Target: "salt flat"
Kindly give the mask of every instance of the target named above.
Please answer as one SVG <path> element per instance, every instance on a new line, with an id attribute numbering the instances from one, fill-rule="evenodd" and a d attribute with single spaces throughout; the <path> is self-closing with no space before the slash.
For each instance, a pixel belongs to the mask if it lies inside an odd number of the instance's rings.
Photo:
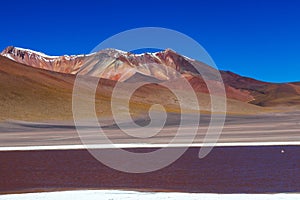
<path id="1" fill-rule="evenodd" d="M 161 192 L 157 193 L 151 192 L 138 192 L 130 191 L 108 190 L 90 190 L 86 191 L 74 191 L 54 192 L 36 193 L 20 194 L 4 195 L 0 196 L 0 200 L 20 200 L 18 199 L 27 200 L 33 200 L 31 199 L 40 200 L 63 200 L 67 199 L 78 200 L 116 200 L 124 200 L 122 199 L 130 200 L 134 200 L 138 199 L 149 200 L 157 199 L 164 200 L 219 200 L 241 200 L 239 199 L 248 200 L 294 200 L 300 198 L 300 194 L 214 194 L 180 193 L 171 193 Z"/>

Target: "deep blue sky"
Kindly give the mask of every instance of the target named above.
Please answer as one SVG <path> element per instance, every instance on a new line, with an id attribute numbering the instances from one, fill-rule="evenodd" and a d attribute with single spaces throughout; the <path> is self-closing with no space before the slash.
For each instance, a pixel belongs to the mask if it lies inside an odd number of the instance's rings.
<path id="1" fill-rule="evenodd" d="M 147 1 L 143 0 L 135 1 L 100 0 L 96 1 L 40 1 L 27 0 L 15 1 L 2 1 L 0 9 L 1 22 L 0 35 L 0 50 L 10 45 L 33 49 L 51 55 L 74 54 L 88 53 L 99 43 L 105 39 L 117 33 L 133 28 L 150 26 L 170 28 L 184 33 L 198 41 L 210 54 L 220 69 L 229 70 L 244 75 L 267 81 L 283 82 L 288 81 L 300 81 L 300 0 L 218 0 L 192 1 L 185 0 L 179 1 L 155 0 Z"/>

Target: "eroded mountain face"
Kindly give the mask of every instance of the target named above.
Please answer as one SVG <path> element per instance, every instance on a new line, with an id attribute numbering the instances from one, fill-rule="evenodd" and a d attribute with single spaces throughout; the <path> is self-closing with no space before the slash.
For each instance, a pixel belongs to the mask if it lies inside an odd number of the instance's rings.
<path id="1" fill-rule="evenodd" d="M 268 83 L 245 77 L 233 73 L 229 71 L 220 71 L 220 75 L 215 68 L 213 68 L 203 63 L 179 54 L 169 49 L 160 52 L 152 53 L 135 54 L 114 49 L 106 49 L 95 53 L 79 55 L 49 56 L 40 52 L 9 46 L 0 54 L 14 61 L 20 63 L 33 67 L 67 74 L 78 74 L 108 79 L 121 82 L 164 82 L 177 88 L 184 89 L 181 83 L 180 79 L 185 78 L 196 92 L 206 93 L 210 92 L 207 84 L 213 87 L 221 90 L 223 81 L 225 88 L 227 97 L 229 98 L 264 106 L 271 105 L 275 105 L 282 102 L 275 100 L 283 97 L 289 100 L 293 103 L 297 100 L 300 93 L 300 85 L 295 83 L 278 84 Z"/>
<path id="2" fill-rule="evenodd" d="M 195 75 L 199 74 L 196 67 L 203 69 L 207 71 L 215 72 L 215 70 L 201 62 L 197 62 L 198 67 L 193 64 L 194 60 L 184 57 L 169 49 L 161 52 L 154 53 L 134 54 L 113 49 L 107 49 L 95 53 L 84 55 L 74 55 L 70 56 L 66 55 L 62 56 L 49 56 L 42 53 L 15 47 L 8 47 L 0 54 L 17 62 L 34 67 L 57 72 L 64 73 L 87 75 L 121 81 L 125 81 L 136 74 L 147 76 L 163 81 L 170 80 L 178 78 L 179 74 L 191 73 Z"/>

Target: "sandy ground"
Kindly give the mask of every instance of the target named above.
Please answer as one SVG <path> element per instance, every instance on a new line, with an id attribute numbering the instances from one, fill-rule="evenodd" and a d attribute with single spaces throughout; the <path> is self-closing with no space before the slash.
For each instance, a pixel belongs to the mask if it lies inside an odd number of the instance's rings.
<path id="1" fill-rule="evenodd" d="M 218 141 L 220 143 L 234 143 L 238 142 L 242 143 L 263 142 L 278 142 L 282 143 L 287 142 L 300 142 L 300 113 L 287 113 L 251 116 L 227 116 L 225 125 Z M 39 123 L 16 121 L 8 121 L 0 123 L 0 147 L 36 146 L 63 145 L 81 145 L 82 143 L 73 123 L 69 122 L 47 123 Z M 178 126 L 179 116 L 174 114 L 168 117 L 165 127 L 157 134 L 149 138 L 134 138 L 121 131 L 118 127 L 111 122 L 105 122 L 101 123 L 103 132 L 114 144 L 168 144 L 172 138 L 177 134 Z M 99 135 L 99 129 L 91 124 L 81 128 L 85 130 L 83 138 L 90 144 L 102 144 L 106 142 Z M 193 143 L 202 143 L 207 131 L 208 124 L 210 117 L 203 114 L 201 118 L 197 136 Z M 184 143 L 189 135 L 192 128 L 188 124 L 183 126 L 184 132 L 179 143 Z M 146 118 L 145 120 L 138 120 L 137 123 L 141 125 L 149 123 Z M 127 129 L 131 129 L 130 124 Z M 187 117 L 193 117 L 192 114 Z"/>

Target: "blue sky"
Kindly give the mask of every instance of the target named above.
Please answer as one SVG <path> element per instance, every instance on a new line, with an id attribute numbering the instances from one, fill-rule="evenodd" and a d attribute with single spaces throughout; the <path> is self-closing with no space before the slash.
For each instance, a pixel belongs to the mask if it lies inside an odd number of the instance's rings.
<path id="1" fill-rule="evenodd" d="M 28 0 L 18 1 L 1 1 L 0 14 L 1 18 L 0 45 L 1 50 L 10 45 L 33 49 L 52 55 L 75 54 L 89 53 L 96 45 L 109 37 L 122 31 L 134 28 L 151 26 L 168 28 L 184 33 L 198 41 L 210 54 L 220 69 L 229 70 L 239 74 L 267 81 L 279 82 L 300 81 L 300 1 L 296 0 L 210 0 L 201 1 L 177 0 L 125 1 L 110 0 L 102 1 L 40 1 Z"/>

